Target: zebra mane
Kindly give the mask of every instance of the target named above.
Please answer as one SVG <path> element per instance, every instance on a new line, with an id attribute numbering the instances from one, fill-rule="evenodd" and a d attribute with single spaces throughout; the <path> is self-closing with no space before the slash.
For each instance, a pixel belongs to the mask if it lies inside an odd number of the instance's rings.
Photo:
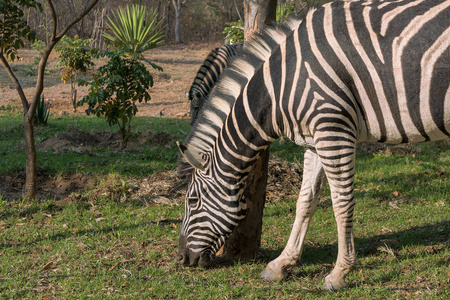
<path id="1" fill-rule="evenodd" d="M 263 65 L 280 46 L 300 25 L 302 20 L 294 18 L 290 18 L 284 26 L 270 27 L 265 28 L 262 32 L 254 35 L 251 40 L 244 43 L 243 52 L 232 59 L 228 67 L 212 90 L 208 100 L 199 114 L 197 119 L 193 125 L 189 135 L 183 143 L 191 152 L 204 153 L 212 152 L 212 148 L 221 129 L 236 100 L 252 77 Z M 193 171 L 193 167 L 184 159 L 179 159 L 178 176 L 184 177 Z"/>

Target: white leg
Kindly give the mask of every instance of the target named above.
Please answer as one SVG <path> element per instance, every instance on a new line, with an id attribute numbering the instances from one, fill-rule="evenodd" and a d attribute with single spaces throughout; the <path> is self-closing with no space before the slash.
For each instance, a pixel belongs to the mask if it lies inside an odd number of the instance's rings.
<path id="1" fill-rule="evenodd" d="M 320 144 L 316 145 L 317 149 L 322 149 L 317 151 L 320 156 L 330 188 L 334 213 L 338 231 L 338 257 L 334 268 L 330 274 L 325 278 L 324 288 L 328 290 L 334 290 L 346 287 L 345 277 L 356 266 L 356 255 L 354 246 L 353 223 L 353 213 L 355 204 L 353 186 L 355 170 L 355 149 L 354 144 L 347 145 L 340 150 L 341 144 L 330 144 L 329 141 L 323 149 Z"/>
<path id="2" fill-rule="evenodd" d="M 287 267 L 292 266 L 296 264 L 301 255 L 306 233 L 312 217 L 317 208 L 323 183 L 324 177 L 323 167 L 317 154 L 308 149 L 305 153 L 304 158 L 304 165 L 302 187 L 297 201 L 296 216 L 294 224 L 287 245 L 279 257 L 269 263 L 261 275 L 261 278 L 272 281 L 284 279 L 287 275 Z"/>

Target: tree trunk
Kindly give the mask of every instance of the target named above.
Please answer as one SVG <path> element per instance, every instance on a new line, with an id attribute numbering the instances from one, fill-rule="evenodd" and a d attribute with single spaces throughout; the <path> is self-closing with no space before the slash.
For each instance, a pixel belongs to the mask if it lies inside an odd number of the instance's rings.
<path id="1" fill-rule="evenodd" d="M 180 35 L 181 35 L 180 31 L 180 27 L 181 11 L 182 7 L 185 3 L 188 0 L 172 0 L 173 5 L 175 10 L 175 43 L 180 43 L 181 41 Z"/>
<path id="2" fill-rule="evenodd" d="M 71 100 L 73 108 L 73 112 L 76 112 L 77 110 L 77 104 L 76 102 L 77 92 L 75 84 L 75 80 L 77 80 L 72 78 L 70 79 L 71 89 Z"/>
<path id="3" fill-rule="evenodd" d="M 277 0 L 244 0 L 244 10 L 245 18 L 244 23 L 245 41 L 249 40 L 253 34 L 259 32 L 265 25 L 274 26 L 276 25 L 276 12 Z"/>
<path id="4" fill-rule="evenodd" d="M 36 153 L 34 137 L 34 129 L 33 120 L 34 116 L 32 117 L 27 113 L 24 117 L 24 130 L 25 134 L 26 154 L 26 176 L 25 191 L 27 199 L 34 199 L 36 196 L 37 181 L 36 158 Z"/>
<path id="5" fill-rule="evenodd" d="M 26 147 L 26 176 L 25 193 L 28 198 L 33 199 L 36 197 L 37 178 L 36 169 L 36 153 L 34 137 L 34 126 L 33 122 L 37 104 L 40 98 L 44 88 L 44 80 L 46 65 L 49 57 L 56 43 L 66 34 L 69 29 L 86 15 L 96 4 L 100 0 L 92 0 L 85 10 L 78 14 L 57 36 L 57 31 L 58 23 L 55 9 L 51 0 L 47 0 L 47 3 L 50 9 L 53 21 L 53 28 L 50 40 L 47 44 L 47 47 L 39 63 L 37 81 L 34 94 L 32 100 L 27 108 L 24 112 L 24 127 Z M 21 88 L 17 88 L 21 97 L 23 96 L 20 93 Z M 25 109 L 25 103 L 23 103 L 24 107 Z"/>
<path id="6" fill-rule="evenodd" d="M 24 126 L 26 150 L 26 180 L 25 189 L 26 197 L 33 200 L 36 196 L 37 179 L 36 168 L 36 153 L 34 135 L 34 117 L 37 105 L 44 89 L 44 80 L 46 64 L 54 46 L 60 39 L 52 39 L 51 43 L 49 43 L 39 63 L 37 81 L 34 94 L 28 110 L 25 112 L 24 119 Z"/>
<path id="7" fill-rule="evenodd" d="M 261 155 L 249 177 L 247 187 L 244 193 L 249 210 L 247 215 L 239 224 L 227 241 L 226 241 L 222 251 L 224 257 L 231 258 L 251 258 L 256 256 L 261 243 L 262 221 L 266 192 L 268 169 L 268 163 L 270 150 L 268 147 Z M 276 19 L 276 10 L 277 0 L 244 0 L 246 29 L 245 34 L 245 39 L 248 40 L 250 36 L 261 29 L 264 25 L 273 25 Z"/>
<path id="8" fill-rule="evenodd" d="M 175 43 L 179 43 L 181 42 L 180 37 L 180 14 L 181 16 L 180 10 L 175 10 Z"/>
<path id="9" fill-rule="evenodd" d="M 249 211 L 247 215 L 239 224 L 225 243 L 223 250 L 223 256 L 229 258 L 252 258 L 256 257 L 261 243 L 262 223 L 263 211 L 265 204 L 266 190 L 268 174 L 269 148 L 262 153 L 248 179 L 248 186 L 244 192 Z"/>

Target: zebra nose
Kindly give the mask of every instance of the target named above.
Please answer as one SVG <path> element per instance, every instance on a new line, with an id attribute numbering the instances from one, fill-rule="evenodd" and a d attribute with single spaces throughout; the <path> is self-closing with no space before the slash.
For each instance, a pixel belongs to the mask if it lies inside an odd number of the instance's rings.
<path id="1" fill-rule="evenodd" d="M 189 265 L 189 255 L 186 254 L 188 253 L 179 253 L 177 257 L 178 262 L 179 262 L 184 265 L 186 266 Z"/>
<path id="2" fill-rule="evenodd" d="M 186 266 L 189 265 L 189 251 L 187 247 L 187 240 L 184 234 L 180 234 L 179 241 L 179 250 L 177 258 L 177 260 L 181 263 Z"/>

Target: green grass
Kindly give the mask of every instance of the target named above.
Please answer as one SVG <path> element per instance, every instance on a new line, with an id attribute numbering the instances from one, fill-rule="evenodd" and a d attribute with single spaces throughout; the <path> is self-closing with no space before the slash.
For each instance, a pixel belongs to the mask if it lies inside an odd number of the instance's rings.
<path id="1" fill-rule="evenodd" d="M 126 175 L 139 175 L 150 174 L 158 170 L 175 168 L 178 155 L 178 150 L 174 141 L 183 139 L 189 131 L 189 124 L 188 120 L 154 118 L 150 117 L 138 117 L 133 120 L 132 127 L 135 137 L 131 139 L 131 144 L 141 133 L 154 132 L 170 132 L 172 136 L 168 139 L 166 144 L 143 145 L 142 147 L 130 147 L 122 152 L 115 147 L 94 149 L 83 154 L 72 152 L 66 152 L 55 156 L 51 150 L 37 152 L 38 170 L 51 174 L 61 175 L 65 173 L 101 173 L 105 174 L 117 172 Z M 0 121 L 0 154 L 2 158 L 0 162 L 0 173 L 10 173 L 24 169 L 25 161 L 22 118 L 18 116 L 1 116 Z M 38 125 L 35 129 L 35 138 L 38 143 L 67 130 L 72 126 L 82 130 L 93 131 L 116 130 L 110 128 L 104 120 L 96 117 L 80 117 L 66 116 L 50 119 L 48 126 L 42 127 Z"/>
<path id="2" fill-rule="evenodd" d="M 19 199 L 7 201 L 0 196 L 0 299 L 150 299 L 358 299 L 450 299 L 450 141 L 418 145 L 412 153 L 398 154 L 360 153 L 357 160 L 355 226 L 355 243 L 359 260 L 357 268 L 348 277 L 349 289 L 332 293 L 322 291 L 320 287 L 326 274 L 331 271 L 337 255 L 337 243 L 336 228 L 327 187 L 311 224 L 302 258 L 285 282 L 269 283 L 259 279 L 259 274 L 268 262 L 279 255 L 286 243 L 295 215 L 295 199 L 268 203 L 265 210 L 261 250 L 258 259 L 238 262 L 208 270 L 182 267 L 175 262 L 181 216 L 183 212 L 183 204 L 153 205 L 133 199 L 122 201 L 105 197 L 84 196 L 61 199 L 45 199 L 32 202 Z M 136 145 L 122 151 L 115 149 L 93 149 L 86 154 L 70 152 L 55 155 L 50 151 L 38 153 L 38 167 L 48 176 L 73 173 L 95 174 L 101 178 L 116 176 L 127 179 L 145 177 L 158 170 L 173 170 L 176 166 L 177 149 L 172 140 L 183 140 L 189 129 L 188 120 L 149 118 L 136 118 L 133 122 L 134 131 L 142 132 L 169 132 L 171 136 L 167 145 Z M 0 174 L 16 174 L 22 171 L 24 163 L 21 116 L 1 116 L 0 121 Z M 66 130 L 71 126 L 90 131 L 110 129 L 102 119 L 83 117 L 50 118 L 50 126 L 36 128 L 36 139 L 44 140 Z M 301 162 L 303 150 L 290 143 L 280 145 L 273 143 L 272 152 L 283 159 Z"/>

